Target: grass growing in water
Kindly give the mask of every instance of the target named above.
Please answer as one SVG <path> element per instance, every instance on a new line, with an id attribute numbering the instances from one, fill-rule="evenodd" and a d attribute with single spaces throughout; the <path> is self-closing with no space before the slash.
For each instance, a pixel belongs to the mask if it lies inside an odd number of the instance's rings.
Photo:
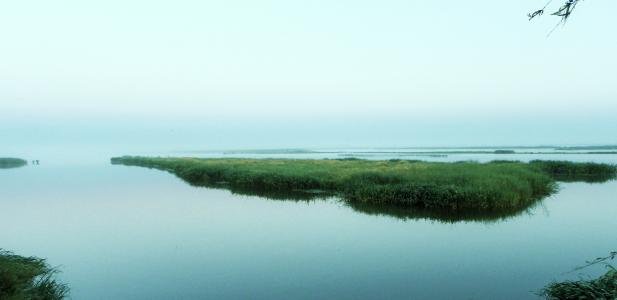
<path id="1" fill-rule="evenodd" d="M 617 272 L 615 269 L 611 268 L 607 273 L 596 279 L 588 280 L 570 281 L 554 283 L 550 284 L 542 291 L 541 295 L 551 300 L 562 300 L 597 299 L 604 299 L 608 300 L 617 299 Z"/>
<path id="2" fill-rule="evenodd" d="M 517 153 L 513 150 L 496 150 L 495 149 L 494 154 L 514 154 Z"/>
<path id="3" fill-rule="evenodd" d="M 27 165 L 27 161 L 22 159 L 16 158 L 0 158 L 0 169 L 5 168 L 14 168 L 21 167 Z"/>
<path id="4" fill-rule="evenodd" d="M 15 255 L 9 252 L 0 250 L 0 299 L 7 300 L 21 300 L 25 299 L 52 300 L 64 299 L 68 295 L 68 290 L 67 286 L 58 282 L 54 278 L 56 272 L 53 268 L 49 267 L 43 259 Z"/>
<path id="5" fill-rule="evenodd" d="M 111 159 L 113 164 L 131 165 L 166 170 L 194 185 L 221 187 L 221 183 L 232 190 L 250 190 L 266 193 L 278 193 L 298 191 L 320 191 L 338 195 L 351 203 L 365 203 L 429 209 L 470 210 L 504 210 L 526 207 L 540 198 L 549 194 L 555 190 L 554 174 L 548 171 L 555 165 L 562 166 L 561 162 L 526 163 L 516 162 L 495 162 L 483 164 L 474 162 L 442 163 L 398 160 L 382 161 L 356 160 L 301 160 L 279 159 L 216 159 L 180 158 L 116 157 Z M 605 168 L 588 168 L 584 170 L 609 172 L 614 177 L 615 167 L 610 166 Z M 565 165 L 578 168 L 579 164 Z"/>

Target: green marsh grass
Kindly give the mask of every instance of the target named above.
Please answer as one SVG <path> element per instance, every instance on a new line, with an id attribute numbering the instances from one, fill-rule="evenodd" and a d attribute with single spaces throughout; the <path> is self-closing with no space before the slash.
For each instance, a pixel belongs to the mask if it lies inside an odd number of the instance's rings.
<path id="1" fill-rule="evenodd" d="M 610 300 L 617 299 L 617 272 L 614 268 L 610 267 L 608 272 L 596 279 L 559 282 L 553 283 L 544 288 L 540 295 L 545 297 L 550 300 L 562 300 L 597 299 Z"/>
<path id="2" fill-rule="evenodd" d="M 495 149 L 494 154 L 514 154 L 517 153 L 513 150 L 496 150 Z"/>
<path id="3" fill-rule="evenodd" d="M 379 161 L 352 159 L 295 160 L 291 159 L 225 159 L 138 157 L 112 157 L 112 163 L 153 168 L 168 171 L 194 185 L 226 188 L 243 193 L 285 195 L 292 192 L 303 193 L 312 191 L 305 197 L 309 198 L 314 194 L 336 195 L 350 203 L 405 207 L 424 209 L 448 210 L 503 211 L 528 207 L 539 199 L 556 191 L 556 181 L 566 170 L 570 180 L 578 174 L 585 178 L 592 172 L 602 172 L 605 178 L 612 178 L 615 174 L 615 167 L 606 165 L 553 162 L 536 162 L 528 163 L 499 161 L 488 163 L 467 162 L 445 163 L 399 160 Z"/>
<path id="4" fill-rule="evenodd" d="M 60 283 L 54 278 L 57 272 L 56 270 L 52 268 L 42 259 L 31 257 L 22 257 L 0 249 L 0 299 L 7 300 L 55 300 L 64 299 L 68 294 L 68 288 L 65 284 Z"/>

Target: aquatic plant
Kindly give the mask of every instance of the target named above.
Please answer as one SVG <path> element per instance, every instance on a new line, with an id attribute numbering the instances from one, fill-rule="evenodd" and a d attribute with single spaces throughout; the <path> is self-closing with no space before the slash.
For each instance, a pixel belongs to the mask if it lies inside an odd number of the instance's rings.
<path id="1" fill-rule="evenodd" d="M 514 154 L 517 153 L 513 150 L 496 150 L 495 149 L 494 154 Z"/>
<path id="2" fill-rule="evenodd" d="M 541 295 L 551 300 L 562 300 L 597 299 L 603 299 L 608 300 L 617 299 L 617 270 L 611 267 L 608 272 L 596 279 L 588 280 L 568 281 L 549 284 L 542 292 Z"/>
<path id="3" fill-rule="evenodd" d="M 241 191 L 254 190 L 264 193 L 277 194 L 297 191 L 319 191 L 337 195 L 349 202 L 433 209 L 463 210 L 468 209 L 490 211 L 525 207 L 556 190 L 553 176 L 561 175 L 565 169 L 567 174 L 588 175 L 592 172 L 615 172 L 614 167 L 606 167 L 595 164 L 564 164 L 560 162 L 536 162 L 532 163 L 510 162 L 495 162 L 484 164 L 472 162 L 442 163 L 398 160 L 382 161 L 354 160 L 233 159 L 165 158 L 131 157 L 112 158 L 112 164 L 132 165 L 166 170 L 194 185 L 217 186 Z"/>
<path id="4" fill-rule="evenodd" d="M 38 299 L 36 300 L 55 300 L 64 299 L 68 294 L 68 287 L 54 279 L 57 271 L 46 263 L 45 260 L 33 257 L 23 257 L 0 249 L 0 299 L 7 300 Z"/>
<path id="5" fill-rule="evenodd" d="M 21 167 L 27 165 L 27 161 L 22 159 L 16 158 L 0 158 L 0 169 L 5 168 L 14 168 Z"/>

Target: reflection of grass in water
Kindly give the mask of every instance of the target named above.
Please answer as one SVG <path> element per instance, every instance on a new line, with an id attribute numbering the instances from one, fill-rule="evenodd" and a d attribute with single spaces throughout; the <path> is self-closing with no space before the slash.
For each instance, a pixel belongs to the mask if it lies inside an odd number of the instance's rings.
<path id="1" fill-rule="evenodd" d="M 388 216 L 403 220 L 429 219 L 445 223 L 453 223 L 463 221 L 484 222 L 488 223 L 500 221 L 520 215 L 534 207 L 538 202 L 532 203 L 527 207 L 516 208 L 509 210 L 483 211 L 465 210 L 433 209 L 411 208 L 403 206 L 382 205 L 369 203 L 349 202 L 339 198 L 334 201 L 340 201 L 355 211 L 365 214 L 370 215 Z M 191 182 L 181 179 L 194 187 L 200 187 L 229 190 L 234 194 L 246 196 L 256 196 L 270 200 L 279 201 L 312 202 L 318 200 L 336 199 L 336 194 L 321 190 L 270 191 L 252 188 L 233 187 L 227 183 L 221 182 L 212 184 Z"/>
<path id="2" fill-rule="evenodd" d="M 403 220 L 432 220 L 444 223 L 471 222 L 492 223 L 502 221 L 525 213 L 530 211 L 540 202 L 531 203 L 526 207 L 521 207 L 509 209 L 491 210 L 486 211 L 470 210 L 469 209 L 452 211 L 453 210 L 416 208 L 411 208 L 392 206 L 385 206 L 366 203 L 362 203 L 348 202 L 347 205 L 355 211 L 370 215 L 387 216 Z"/>
<path id="3" fill-rule="evenodd" d="M 271 190 L 256 188 L 250 188 L 239 186 L 233 186 L 226 182 L 214 182 L 216 183 L 188 181 L 184 178 L 178 177 L 192 186 L 219 189 L 225 189 L 230 191 L 234 194 L 248 196 L 256 196 L 272 200 L 310 201 L 320 199 L 324 199 L 334 195 L 322 190 L 293 190 L 287 191 Z"/>
<path id="4" fill-rule="evenodd" d="M 21 167 L 27 165 L 27 161 L 22 159 L 16 158 L 0 158 L 0 169 L 14 168 Z"/>
<path id="5" fill-rule="evenodd" d="M 57 271 L 48 266 L 43 259 L 18 256 L 8 252 L 0 250 L 0 299 L 7 300 L 19 300 L 30 299 L 51 300 L 64 299 L 68 293 L 68 287 L 56 281 L 54 277 Z"/>

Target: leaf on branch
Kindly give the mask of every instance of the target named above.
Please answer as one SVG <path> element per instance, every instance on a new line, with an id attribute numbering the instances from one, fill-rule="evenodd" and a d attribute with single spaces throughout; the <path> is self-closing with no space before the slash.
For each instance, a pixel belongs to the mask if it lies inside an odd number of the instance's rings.
<path id="1" fill-rule="evenodd" d="M 608 256 L 604 257 L 599 257 L 591 261 L 587 261 L 585 265 L 577 267 L 572 271 L 570 272 L 578 271 L 596 264 L 605 263 L 608 261 L 616 260 L 614 259 L 617 258 L 617 251 L 612 251 Z M 611 265 L 606 265 L 609 266 Z"/>
<path id="2" fill-rule="evenodd" d="M 544 12 L 544 10 L 542 9 L 540 10 L 538 10 L 532 13 L 530 13 L 526 16 L 528 16 L 530 21 L 537 16 L 541 16 Z"/>

